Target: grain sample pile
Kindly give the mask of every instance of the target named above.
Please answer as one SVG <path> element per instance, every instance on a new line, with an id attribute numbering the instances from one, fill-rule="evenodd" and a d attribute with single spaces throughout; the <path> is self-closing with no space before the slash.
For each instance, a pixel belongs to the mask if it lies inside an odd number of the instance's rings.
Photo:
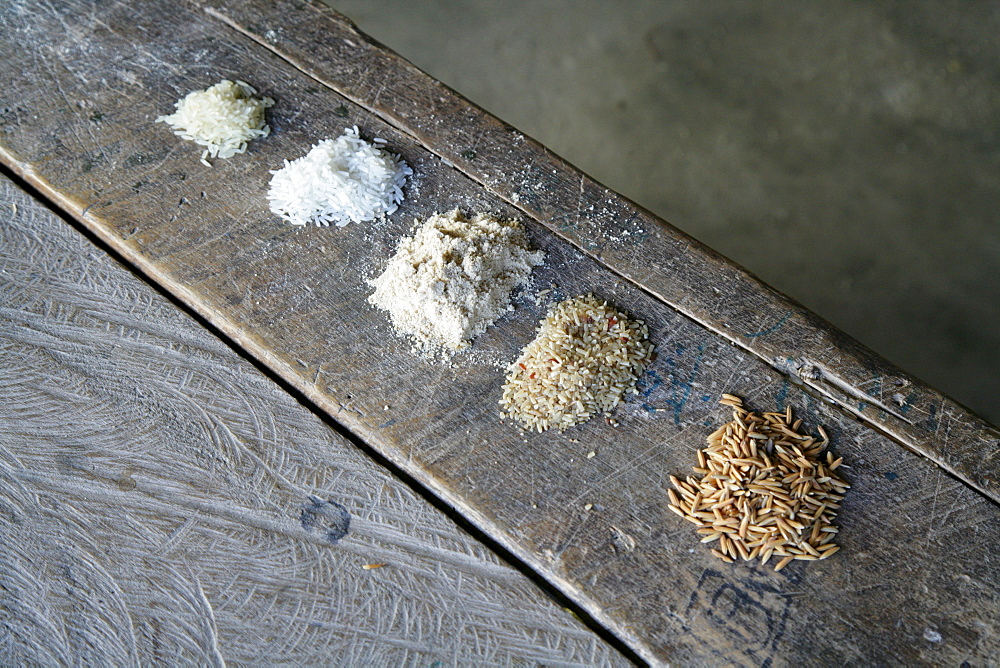
<path id="1" fill-rule="evenodd" d="M 633 321 L 603 301 L 588 295 L 564 301 L 551 310 L 538 328 L 536 338 L 523 349 L 519 358 L 509 368 L 500 403 L 506 413 L 530 430 L 543 431 L 554 426 L 561 431 L 586 420 L 600 412 L 607 415 L 621 403 L 626 392 L 635 389 L 636 381 L 651 360 L 653 346 L 647 341 L 648 329 L 641 321 Z"/>
<path id="2" fill-rule="evenodd" d="M 723 394 L 722 404 L 733 408 L 733 421 L 721 427 L 708 437 L 708 447 L 698 452 L 699 466 L 694 468 L 701 480 L 689 475 L 685 482 L 670 476 L 675 489 L 668 490 L 671 510 L 696 525 L 704 543 L 719 541 L 719 547 L 711 552 L 724 561 L 761 559 L 764 564 L 773 556 L 780 558 L 774 570 L 782 570 L 791 560 L 823 560 L 840 550 L 833 542 L 838 530 L 832 523 L 848 485 L 835 473 L 842 461 L 829 451 L 821 456 L 828 443 L 825 432 L 820 440 L 799 431 L 801 420 L 793 420 L 790 405 L 784 412 L 758 414 L 746 410 L 738 397 Z"/>
<path id="3" fill-rule="evenodd" d="M 361 138 L 356 126 L 347 128 L 339 138 L 321 140 L 304 156 L 292 161 L 285 160 L 282 169 L 273 170 L 268 195 L 271 211 L 293 225 L 344 226 L 351 222 L 364 222 L 395 212 L 403 198 L 403 186 L 412 171 L 400 157 L 385 150 L 385 140 L 377 138 L 370 143 Z"/>
<path id="4" fill-rule="evenodd" d="M 208 157 L 228 158 L 245 151 L 249 141 L 258 137 L 267 137 L 270 128 L 265 124 L 265 109 L 273 105 L 274 101 L 269 98 L 255 99 L 256 90 L 245 82 L 224 80 L 204 90 L 192 92 L 175 104 L 175 114 L 158 117 L 156 122 L 166 122 L 173 130 L 176 135 L 205 147 L 200 161 L 209 166 Z"/>
<path id="5" fill-rule="evenodd" d="M 511 292 L 516 287 L 527 283 L 532 269 L 543 261 L 544 253 L 530 250 L 522 225 L 516 221 L 504 221 L 482 214 L 467 219 L 458 209 L 445 214 L 435 214 L 417 227 L 414 236 L 402 239 L 395 254 L 382 274 L 370 283 L 376 290 L 369 298 L 370 303 L 388 312 L 395 330 L 413 339 L 416 348 L 422 352 L 454 351 L 468 346 L 473 338 L 484 332 L 510 305 Z"/>

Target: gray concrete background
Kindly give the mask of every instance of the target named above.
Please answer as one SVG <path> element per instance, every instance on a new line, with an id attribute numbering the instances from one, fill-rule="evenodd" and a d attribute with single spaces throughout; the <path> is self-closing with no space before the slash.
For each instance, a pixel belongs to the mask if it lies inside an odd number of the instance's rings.
<path id="1" fill-rule="evenodd" d="M 892 361 L 993 421 L 1000 424 L 1000 65 L 1000 2 L 757 3 L 578 0 L 502 2 L 442 0 L 326 0 L 368 33 L 436 77 L 605 183 L 746 267 Z"/>

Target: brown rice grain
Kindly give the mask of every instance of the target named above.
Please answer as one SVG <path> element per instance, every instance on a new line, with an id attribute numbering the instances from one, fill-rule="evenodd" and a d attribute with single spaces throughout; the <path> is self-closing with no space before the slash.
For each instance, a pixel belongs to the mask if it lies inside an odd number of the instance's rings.
<path id="1" fill-rule="evenodd" d="M 541 432 L 553 426 L 562 431 L 600 413 L 608 414 L 622 402 L 623 396 L 629 390 L 635 391 L 636 380 L 651 360 L 653 347 L 647 340 L 648 331 L 642 321 L 633 321 L 603 301 L 588 295 L 567 300 L 555 306 L 538 327 L 536 338 L 523 349 L 519 358 L 509 368 L 500 403 L 508 414 L 529 429 Z"/>

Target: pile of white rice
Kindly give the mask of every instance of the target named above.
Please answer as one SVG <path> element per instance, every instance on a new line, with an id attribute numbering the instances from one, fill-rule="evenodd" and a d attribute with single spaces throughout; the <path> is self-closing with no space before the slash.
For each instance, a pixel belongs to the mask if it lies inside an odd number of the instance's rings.
<path id="1" fill-rule="evenodd" d="M 319 226 L 344 226 L 351 222 L 363 222 L 395 212 L 403 198 L 403 185 L 412 171 L 399 156 L 384 150 L 385 140 L 377 138 L 370 143 L 360 138 L 356 127 L 347 128 L 339 138 L 320 141 L 305 156 L 290 162 L 285 159 L 283 168 L 273 171 L 268 196 L 271 211 L 292 224 L 300 226 L 313 223 Z"/>
<path id="2" fill-rule="evenodd" d="M 211 167 L 206 157 L 228 158 L 239 153 L 244 153 L 250 140 L 269 135 L 269 128 L 265 123 L 265 109 L 275 104 L 271 98 L 255 99 L 257 91 L 246 82 L 224 80 L 204 90 L 194 91 L 175 103 L 175 114 L 158 117 L 156 122 L 166 122 L 173 130 L 176 135 L 205 147 L 200 161 Z"/>
<path id="3" fill-rule="evenodd" d="M 536 338 L 523 349 L 519 358 L 509 367 L 500 404 L 506 412 L 502 417 L 512 417 L 528 429 L 540 432 L 554 426 L 561 431 L 588 419 L 598 412 L 608 414 L 620 404 L 626 391 L 635 391 L 636 381 L 651 360 L 653 347 L 648 341 L 648 329 L 643 322 L 630 320 L 616 309 L 591 295 L 563 301 L 551 310 L 538 328 Z"/>
<path id="4" fill-rule="evenodd" d="M 469 219 L 456 209 L 446 214 L 435 214 L 419 226 L 412 237 L 402 239 L 396 253 L 380 276 L 369 282 L 375 289 L 368 302 L 388 312 L 394 328 L 403 335 L 411 337 L 418 351 L 428 353 L 447 352 L 467 347 L 473 338 L 484 332 L 504 311 L 510 309 L 510 294 L 515 287 L 527 283 L 532 269 L 543 262 L 544 252 L 530 250 L 522 225 L 514 220 L 501 220 L 482 214 Z"/>

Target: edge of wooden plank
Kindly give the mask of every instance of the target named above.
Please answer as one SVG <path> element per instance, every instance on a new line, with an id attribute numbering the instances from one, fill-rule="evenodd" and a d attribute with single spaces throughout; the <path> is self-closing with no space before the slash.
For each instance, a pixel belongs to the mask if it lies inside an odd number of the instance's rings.
<path id="1" fill-rule="evenodd" d="M 276 380 L 262 373 L 252 361 L 239 355 L 153 285 L 108 254 L 74 221 L 68 221 L 2 171 L 0 177 L 0 236 L 11 240 L 15 253 L 0 253 L 0 265 L 14 266 L 0 277 L 0 285 L 21 287 L 13 302 L 1 305 L 17 313 L 11 321 L 0 321 L 0 337 L 15 347 L 49 351 L 55 356 L 29 368 L 24 376 L 15 372 L 12 384 L 2 389 L 11 397 L 23 394 L 19 407 L 34 407 L 31 390 L 40 390 L 39 406 L 68 406 L 91 435 L 102 432 L 86 419 L 122 426 L 130 424 L 127 411 L 140 403 L 153 408 L 137 418 L 145 427 L 123 437 L 106 432 L 107 442 L 96 443 L 87 463 L 71 453 L 79 452 L 79 443 L 65 443 L 48 431 L 18 440 L 19 414 L 0 409 L 0 422 L 14 427 L 10 435 L 0 430 L 0 450 L 5 443 L 34 465 L 2 468 L 0 476 L 20 482 L 45 501 L 72 503 L 81 527 L 93 528 L 102 518 L 122 525 L 113 510 L 116 503 L 133 528 L 145 513 L 188 527 L 208 525 L 251 535 L 260 532 L 257 547 L 308 545 L 317 549 L 316 563 L 341 565 L 356 590 L 378 593 L 378 584 L 349 570 L 374 561 L 410 578 L 401 592 L 382 590 L 382 609 L 390 608 L 398 595 L 404 604 L 422 599 L 430 605 L 418 609 L 415 616 L 426 615 L 426 628 L 432 628 L 436 587 L 427 588 L 426 569 L 437 564 L 445 569 L 433 575 L 438 583 L 447 582 L 449 569 L 462 574 L 474 617 L 497 615 L 497 629 L 526 629 L 521 636 L 508 636 L 524 645 L 499 646 L 510 657 L 536 661 L 559 657 L 559 647 L 531 646 L 531 622 L 567 647 L 561 658 L 580 665 L 598 657 L 602 665 L 624 665 L 631 656 L 580 621 L 561 599 L 554 599 L 489 545 L 467 532 L 439 507 L 421 499 L 422 490 L 355 448 L 356 444 L 282 391 L 276 402 L 268 398 Z M 24 557 L 31 554 L 45 564 L 57 555 L 88 570 L 86 550 L 60 544 L 62 536 L 44 529 L 61 525 L 62 515 L 38 513 L 28 504 L 15 532 L 25 539 L 12 556 L 15 567 L 38 567 Z M 210 483 L 215 472 L 200 465 L 198 430 L 173 432 L 162 423 L 184 414 L 208 432 L 221 424 L 232 448 L 249 455 L 244 466 L 225 460 L 242 474 L 217 486 Z M 256 583 L 279 589 L 286 605 L 298 595 L 307 601 L 310 561 L 292 561 L 293 576 L 283 573 L 265 578 L 268 558 L 246 552 L 241 562 L 230 545 L 219 553 L 246 567 L 241 573 L 246 590 Z M 351 514 L 346 535 L 331 539 L 296 515 L 334 492 Z M 126 561 L 112 577 L 115 583 L 134 586 L 146 571 L 154 580 L 170 562 L 169 552 L 184 561 L 186 529 L 182 530 L 165 553 L 146 553 L 163 562 Z M 48 394 L 31 383 L 54 369 L 82 369 L 92 393 Z M 454 639 L 449 646 L 469 660 L 484 641 L 497 643 L 504 635 L 460 639 L 462 612 L 438 609 Z M 68 595 L 100 615 L 98 596 L 84 577 Z M 134 535 L 127 529 L 118 534 L 90 535 L 109 554 L 118 552 Z M 156 374 L 145 380 L 142 361 L 185 370 L 207 384 L 182 379 L 184 375 Z M 46 602 L 53 605 L 33 611 L 58 625 L 63 591 L 56 585 Z M 476 611 L 475 603 L 493 603 L 489 596 L 521 601 L 524 609 Z M 243 612 L 219 607 L 221 636 L 234 634 L 233 619 L 244 618 Z M 448 644 L 427 643 L 412 652 L 416 657 L 447 658 Z M 397 635 L 375 641 L 384 646 L 383 660 L 407 658 L 405 652 L 393 653 L 403 631 L 395 629 Z M 125 596 L 112 602 L 139 619 L 156 614 Z M 128 388 L 130 380 L 121 369 L 134 369 L 133 382 L 148 385 L 150 394 L 140 397 L 118 389 L 119 381 Z M 361 614 L 361 604 L 340 592 L 332 592 L 328 598 L 355 616 Z M 270 490 L 252 480 L 254 467 L 282 480 Z M 37 424 L 49 415 L 55 426 L 64 414 L 44 410 L 19 417 Z M 134 450 L 149 437 L 156 452 L 151 466 Z M 308 638 L 299 635 L 287 650 L 309 659 Z M 209 608 L 217 598 L 219 581 L 204 573 Z M 205 568 L 217 555 L 201 549 L 193 561 L 196 570 Z M 212 393 L 219 389 L 239 406 L 228 412 Z M 61 309 L 50 309 L 52 302 L 88 313 L 83 321 Z M 273 632 L 280 632 L 282 622 L 293 627 L 291 616 L 272 616 Z M 251 635 L 239 645 L 242 652 L 265 640 Z M 34 600 L 11 611 L 15 626 Z M 280 428 L 247 433 L 264 419 Z M 382 484 L 394 486 L 389 503 L 377 491 Z M 335 619 L 338 606 L 333 606 L 314 621 Z M 322 462 L 314 483 L 310 482 L 313 469 L 302 464 Z M 353 641 L 346 632 L 337 646 L 341 651 Z M 114 650 L 97 642 L 96 652 L 114 664 L 102 650 Z M 165 629 L 181 620 L 168 614 L 164 618 Z M 0 589 L 0 606 L 15 593 Z M 46 379 L 56 384 L 66 379 L 53 374 Z M 5 349 L 15 361 L 21 351 Z M 151 526 L 150 535 L 163 530 L 162 525 Z M 283 444 L 269 453 L 263 445 Z M 92 461 L 104 460 L 94 474 Z M 107 554 L 91 555 L 100 564 Z M 105 356 L 109 348 L 116 350 L 113 359 Z M 14 520 L 4 514 L 0 526 Z M 12 573 L 0 569 L 0 581 Z M 101 325 L 112 323 L 118 326 L 106 331 Z M 129 657 L 130 662 L 139 663 L 139 654 Z M 266 400 L 267 410 L 261 410 L 259 400 Z M 32 332 L 25 340 L 18 331 Z M 159 421 L 161 429 L 147 430 Z M 351 471 L 342 480 L 337 473 Z M 551 624 L 547 616 L 559 613 Z M 318 644 L 312 657 L 322 653 Z M 230 653 L 221 646 L 219 656 Z M 221 371 L 214 377 L 208 368 Z M 436 544 L 429 535 L 443 539 Z M 163 390 L 173 386 L 177 394 Z"/>
<path id="2" fill-rule="evenodd" d="M 536 220 L 609 269 L 735 345 L 741 347 L 877 431 L 930 460 L 996 503 L 1000 503 L 1000 431 L 954 400 L 902 370 L 740 266 L 621 195 L 614 193 L 541 145 L 495 117 L 360 31 L 348 18 L 326 6 L 303 0 L 283 0 L 263 11 L 261 1 L 193 0 L 209 15 L 264 46 L 307 75 L 328 86 L 430 147 L 441 159 Z M 576 212 L 564 212 L 554 206 L 576 192 L 579 204 Z M 421 106 L 388 106 L 379 102 L 381 97 L 395 101 L 419 97 Z M 525 167 L 518 182 L 508 168 L 512 154 Z M 351 68 L 364 60 L 364 77 Z M 465 123 L 444 123 L 442 119 L 465 118 Z M 643 261 L 636 260 L 636 245 L 641 245 Z M 384 64 L 372 71 L 373 59 Z M 308 9 L 307 17 L 292 9 Z M 429 107 L 436 113 L 418 115 Z"/>
<path id="3" fill-rule="evenodd" d="M 588 559 L 584 560 L 585 551 L 575 550 L 564 549 L 572 542 L 565 534 L 564 537 L 545 544 L 557 551 L 554 557 L 552 550 L 541 550 L 541 545 L 527 545 L 527 550 L 512 550 L 529 564 L 534 564 L 537 570 L 546 573 L 545 577 L 552 583 L 558 586 L 570 583 L 568 587 L 572 592 L 571 596 L 582 596 L 586 598 L 591 586 L 596 587 L 598 581 L 591 576 L 599 570 L 608 577 L 601 580 L 601 592 L 603 596 L 596 598 L 591 596 L 589 605 L 581 603 L 581 607 L 592 610 L 594 601 L 603 601 L 607 607 L 604 618 L 608 620 L 617 629 L 624 632 L 624 638 L 635 638 L 643 635 L 643 628 L 645 624 L 647 636 L 642 639 L 648 642 L 655 638 L 660 643 L 662 651 L 666 654 L 647 654 L 647 656 L 670 656 L 671 650 L 675 651 L 680 643 L 676 636 L 672 637 L 662 632 L 664 628 L 671 627 L 675 633 L 681 621 L 678 617 L 668 594 L 665 606 L 661 601 L 652 616 L 641 616 L 630 620 L 622 616 L 622 607 L 620 603 L 622 596 L 629 590 L 625 583 L 636 582 L 635 563 L 626 556 L 611 557 L 608 553 L 600 554 L 593 550 Z M 881 433 L 863 426 L 852 419 L 845 419 L 845 413 L 829 406 L 824 402 L 815 402 L 815 393 L 805 393 L 806 403 L 812 405 L 823 403 L 817 408 L 827 415 L 826 420 L 835 414 L 837 421 L 842 423 L 845 431 L 854 435 L 845 439 L 844 445 L 850 448 L 853 444 L 857 452 L 859 446 L 866 444 L 871 445 L 878 452 L 883 452 L 887 448 L 893 452 L 885 452 L 892 460 L 908 459 L 915 463 L 914 472 L 924 477 L 922 481 L 931 480 L 926 476 L 935 474 L 939 484 L 942 478 L 949 478 L 943 472 L 934 468 L 932 463 L 925 458 L 917 456 L 905 449 L 898 448 L 895 443 L 888 442 Z M 135 242 L 128 241 L 138 228 L 132 228 L 130 222 L 130 214 L 141 218 L 140 208 L 130 210 L 127 206 L 119 211 L 117 224 L 111 219 L 92 215 L 81 219 L 85 225 L 100 225 L 109 229 L 111 237 L 114 241 L 113 248 L 119 244 L 130 245 Z M 666 311 L 672 320 L 678 321 L 685 328 L 696 329 L 708 339 L 717 339 L 712 344 L 724 349 L 728 347 L 729 343 L 693 320 L 682 316 L 677 311 L 672 311 L 649 294 L 640 292 L 635 284 L 631 282 L 624 282 L 626 290 L 634 296 L 645 302 L 656 302 L 656 311 Z M 335 400 L 338 393 L 334 387 L 331 395 L 326 395 L 327 401 L 322 405 L 328 410 L 332 408 L 331 417 L 335 414 L 338 421 L 343 418 L 345 426 L 351 429 L 358 428 L 358 432 L 366 437 L 374 433 L 374 422 L 364 420 L 364 414 L 357 412 L 358 418 L 353 413 L 350 404 L 339 404 L 339 410 L 337 404 L 331 403 L 331 399 Z M 971 489 L 955 480 L 949 480 L 945 483 L 949 488 L 960 494 L 967 502 L 972 501 L 981 511 L 980 517 L 990 520 L 995 518 L 996 508 L 987 498 L 976 493 Z M 467 513 L 477 523 L 481 522 L 491 530 L 501 530 L 501 536 L 498 541 L 505 545 L 525 545 L 518 542 L 518 536 L 517 532 L 506 531 L 503 523 L 499 521 L 499 517 L 489 515 L 490 508 L 486 506 L 480 506 L 486 510 L 486 514 L 474 513 Z M 872 560 L 872 555 L 859 550 L 856 560 L 849 562 L 836 562 L 837 567 L 846 566 L 862 569 L 894 568 L 898 562 L 886 558 L 891 555 L 883 549 L 877 560 Z M 428 474 L 417 479 L 429 483 L 428 487 L 436 491 L 441 498 L 450 502 L 455 498 L 454 494 L 449 493 L 450 485 L 442 484 L 453 480 L 446 476 L 442 476 L 425 467 L 424 473 Z M 301 389 L 311 387 L 309 380 L 300 368 L 289 369 L 298 359 L 285 355 L 282 359 L 288 361 L 289 365 L 271 365 L 281 366 L 281 370 L 288 378 L 288 383 Z M 52 165 L 57 163 L 47 163 L 46 160 L 50 159 L 51 153 L 40 153 L 36 150 L 33 154 L 33 164 L 37 166 L 39 172 L 38 177 L 43 179 L 47 173 L 48 179 L 57 176 Z M 773 367 L 766 365 L 757 358 L 742 349 L 738 349 L 733 355 L 743 358 L 745 362 L 768 377 L 778 377 L 778 373 L 772 373 Z M 230 42 L 225 48 L 242 50 L 244 42 L 251 46 L 257 45 L 244 35 L 234 33 L 230 35 L 223 35 L 223 41 Z M 695 592 L 686 610 L 705 610 L 704 606 L 709 604 L 711 599 L 705 598 L 705 593 L 699 594 L 703 582 L 699 581 Z M 654 619 L 663 611 L 671 619 L 671 624 L 661 624 L 658 636 L 646 624 L 649 619 Z M 56 134 L 52 134 L 56 128 L 49 126 L 49 134 L 40 137 L 44 146 L 48 147 L 54 145 L 57 151 L 62 147 Z M 735 582 L 724 576 L 717 578 L 723 582 L 721 591 L 733 591 L 727 587 L 739 584 L 752 588 L 760 584 L 751 579 L 744 583 Z M 880 490 L 883 478 L 881 472 L 873 469 L 869 465 L 869 482 L 875 483 L 874 490 Z M 287 71 L 300 87 L 305 76 L 300 76 L 300 72 L 284 67 L 287 61 L 281 61 L 281 69 Z M 781 589 L 767 589 L 771 596 L 787 603 L 787 596 L 794 595 Z M 671 565 L 662 566 L 663 558 L 652 564 L 660 578 L 667 575 Z M 278 57 L 272 51 L 261 49 L 261 57 L 259 63 L 278 61 Z M 569 513 L 562 513 L 561 519 L 571 521 L 564 524 L 568 527 L 572 526 L 574 532 L 583 525 L 574 523 Z M 881 547 L 886 547 L 883 528 L 878 526 L 878 531 L 870 536 L 881 542 Z M 417 466 L 420 460 L 397 460 L 404 470 L 411 470 L 410 466 Z M 123 22 L 133 20 L 132 16 L 119 6 L 118 20 Z M 441 166 L 426 164 L 426 158 L 421 158 L 427 168 L 440 176 L 444 171 Z M 157 263 L 157 259 L 166 257 L 155 253 L 151 255 L 143 255 L 145 262 Z M 604 568 L 609 563 L 625 567 L 621 572 L 608 572 Z M 927 571 L 938 577 L 943 573 L 948 573 L 948 570 L 935 567 Z M 67 208 L 67 212 L 79 218 L 81 214 L 79 206 Z M 843 593 L 839 587 L 834 592 L 827 590 L 826 595 L 839 599 Z M 869 500 L 876 497 L 856 497 L 858 504 L 869 505 Z M 405 138 L 406 143 L 411 142 L 412 138 L 398 133 L 393 129 L 389 129 L 393 134 L 397 134 L 397 140 Z M 698 629 L 697 623 L 705 622 L 703 617 L 700 622 L 693 622 L 694 626 L 687 628 L 680 626 L 685 633 L 693 629 Z M 463 174 L 453 173 L 454 181 L 467 180 L 467 176 Z M 222 311 L 213 311 L 216 316 L 228 321 L 229 317 Z M 118 185 L 128 191 L 131 180 L 127 179 Z M 601 268 L 592 258 L 586 257 L 586 264 Z M 713 644 L 707 646 L 702 643 L 697 646 L 699 650 L 715 648 Z M 197 243 L 201 241 L 202 237 L 188 238 L 187 243 Z M 954 546 L 949 546 L 947 554 L 949 558 L 954 557 Z M 383 131 L 387 129 L 382 121 L 372 116 L 371 120 L 383 126 Z M 506 526 L 507 530 L 512 526 L 516 528 L 519 524 L 512 524 L 508 515 Z M 79 201 L 78 197 L 74 195 L 68 197 L 63 201 Z M 864 605 L 864 600 L 855 598 L 853 605 Z M 408 456 L 409 452 L 404 450 L 394 452 L 398 455 Z M 567 250 L 572 248 L 573 255 L 577 254 L 577 249 L 569 245 L 564 245 Z M 789 651 L 792 647 L 792 641 L 785 644 L 784 650 Z M 669 594 L 682 593 L 675 589 L 665 589 Z M 607 549 L 606 538 L 600 542 L 600 547 Z M 830 632 L 835 634 L 844 631 L 845 627 L 841 626 L 838 630 Z M 215 33 L 217 26 L 204 26 Z M 353 107 L 355 106 L 353 102 L 345 98 L 344 102 Z M 909 581 L 902 591 L 910 592 Z M 132 199 L 138 201 L 146 198 L 132 198 L 126 197 L 126 202 Z M 640 596 L 647 595 L 652 592 L 647 591 L 639 592 Z M 898 540 L 891 544 L 892 550 L 899 544 Z M 497 462 L 488 462 L 480 460 L 480 463 L 489 465 Z M 979 560 L 979 568 L 984 567 L 984 560 Z M 146 117 L 151 119 L 152 115 L 147 109 Z M 71 102 L 63 91 L 62 98 Z M 846 640 L 847 636 L 840 635 L 840 641 Z M 266 356 L 262 356 L 264 362 L 272 358 Z M 556 245 L 563 246 L 561 237 Z M 787 611 L 791 608 L 786 605 L 781 609 Z M 56 108 L 62 99 L 56 98 Z M 59 109 L 59 119 L 65 110 Z M 426 147 L 421 145 L 419 150 L 426 151 Z M 689 549 L 685 553 L 693 554 L 694 550 Z M 675 554 L 677 556 L 688 561 L 687 557 Z M 989 534 L 994 537 L 1000 534 L 993 532 Z M 795 394 L 800 394 L 801 388 L 797 388 Z M 937 494 L 937 489 L 933 492 L 936 502 Z M 378 410 L 381 406 L 380 402 L 374 409 Z M 190 15 L 191 11 L 184 11 L 185 15 Z M 98 207 L 94 211 L 106 211 Z M 549 236 L 550 232 L 546 229 L 545 236 Z M 801 581 L 803 586 L 807 585 L 807 581 Z M 257 165 L 258 172 L 263 166 Z M 906 481 L 912 485 L 913 479 Z M 934 562 L 937 567 L 942 562 Z M 223 181 L 215 180 L 216 185 Z M 188 192 L 198 193 L 197 189 Z M 252 322 L 245 319 L 244 324 Z M 863 525 L 859 524 L 856 528 L 860 529 Z M 68 192 L 80 192 L 75 189 Z M 554 532 L 545 532 L 546 536 Z M 988 555 L 985 564 L 989 564 Z M 850 626 L 845 617 L 846 626 Z M 628 581 L 622 578 L 627 575 Z M 478 190 L 480 185 L 474 184 Z M 550 459 L 549 463 L 557 463 Z M 572 536 L 580 536 L 578 532 Z M 489 197 L 498 202 L 497 198 Z M 332 104 L 327 110 L 332 110 Z M 134 185 L 132 190 L 138 190 Z M 621 469 L 627 471 L 627 466 Z M 121 214 L 127 216 L 122 219 Z M 352 398 L 348 394 L 346 399 Z M 423 463 L 428 464 L 426 458 Z M 170 213 L 162 210 L 161 213 Z M 25 146 L 23 142 L 18 145 Z M 898 500 L 898 487 L 896 492 Z M 660 583 L 669 581 L 665 579 Z M 174 252 L 178 249 L 175 245 Z M 171 255 L 169 250 L 166 255 Z M 993 543 L 993 538 L 988 541 Z M 709 569 L 714 574 L 715 570 Z M 48 103 L 48 107 L 54 106 Z M 530 224 L 534 227 L 534 221 Z M 205 303 L 211 305 L 211 301 Z M 946 563 L 952 563 L 946 559 Z M 647 647 L 647 653 L 651 650 Z M 26 147 L 29 151 L 34 150 Z M 906 536 L 907 542 L 910 537 Z M 303 366 L 307 364 L 300 362 Z M 700 562 L 698 558 L 694 561 Z M 650 583 L 655 585 L 656 581 Z M 901 480 L 905 479 L 900 475 Z M 576 503 L 571 499 L 571 503 Z M 896 629 L 900 628 L 897 624 Z M 738 648 L 735 652 L 739 653 Z"/>
<path id="4" fill-rule="evenodd" d="M 340 424 L 352 434 L 358 435 L 358 426 L 338 415 L 330 397 L 317 386 L 298 381 L 300 374 L 288 360 L 276 355 L 266 343 L 248 334 L 248 330 L 227 317 L 221 317 L 203 300 L 146 257 L 137 249 L 126 243 L 106 226 L 96 223 L 82 203 L 54 188 L 25 161 L 20 159 L 0 143 L 0 162 L 53 205 L 74 218 L 116 256 L 136 269 L 152 285 L 165 290 L 204 321 L 227 337 L 236 348 L 271 372 L 280 382 L 288 384 L 326 415 Z M 577 607 L 572 613 L 579 616 L 581 623 L 603 641 L 615 640 L 610 645 L 621 655 L 633 662 L 645 661 L 655 666 L 660 660 L 649 648 L 643 637 L 630 628 L 611 624 L 602 616 L 602 609 L 588 597 L 580 595 L 578 583 L 555 572 L 539 558 L 534 558 L 501 536 L 494 535 L 488 549 L 496 553 L 495 545 L 524 563 L 556 592 Z M 463 520 L 480 531 L 493 525 L 492 519 L 468 504 L 452 490 L 415 470 L 384 460 L 391 465 L 392 475 L 402 473 L 428 488 L 449 507 L 458 511 Z M 24 190 L 19 183 L 14 186 Z"/>
<path id="5" fill-rule="evenodd" d="M 112 254 L 136 269 L 151 285 L 159 287 L 228 339 L 229 344 L 273 374 L 273 378 L 291 387 L 320 411 L 342 426 L 354 438 L 348 438 L 356 445 L 363 443 L 368 435 L 349 415 L 338 414 L 338 407 L 319 386 L 301 381 L 299 370 L 287 359 L 275 354 L 272 348 L 229 317 L 219 317 L 219 313 L 162 267 L 96 220 L 81 202 L 52 187 L 47 180 L 36 173 L 29 163 L 19 158 L 0 143 L 0 162 L 53 205 L 75 219 L 89 233 L 94 235 Z M 602 608 L 579 590 L 578 583 L 554 571 L 542 560 L 520 549 L 503 535 L 490 534 L 486 529 L 494 525 L 494 520 L 469 504 L 453 490 L 417 469 L 405 467 L 366 445 L 367 454 L 376 452 L 380 460 L 389 465 L 393 475 L 403 474 L 428 490 L 472 527 L 490 537 L 488 548 L 504 557 L 505 552 L 524 564 L 551 588 L 545 595 L 557 594 L 556 600 L 571 601 L 582 624 L 605 642 L 612 640 L 611 647 L 631 661 L 644 661 L 656 664 L 660 659 L 652 652 L 644 638 L 631 628 L 609 623 L 602 614 Z"/>

